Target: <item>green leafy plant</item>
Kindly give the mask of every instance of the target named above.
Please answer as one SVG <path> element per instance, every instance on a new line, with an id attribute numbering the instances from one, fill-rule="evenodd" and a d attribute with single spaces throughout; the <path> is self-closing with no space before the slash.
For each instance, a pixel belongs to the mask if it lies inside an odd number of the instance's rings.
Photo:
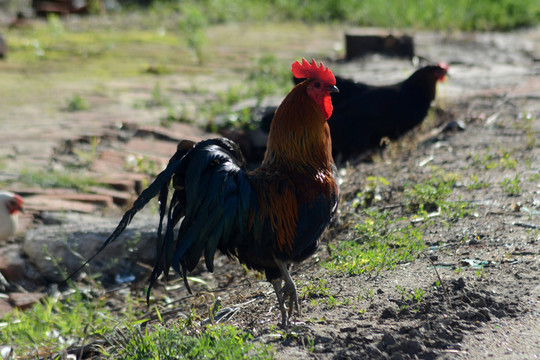
<path id="1" fill-rule="evenodd" d="M 468 186 L 467 184 L 467 189 L 470 191 L 481 189 L 489 187 L 489 182 L 487 182 L 480 180 L 476 174 L 474 174 L 470 176 L 471 183 Z"/>
<path id="2" fill-rule="evenodd" d="M 368 176 L 365 181 L 366 181 L 364 188 L 361 192 L 357 193 L 352 205 L 354 207 L 362 206 L 363 207 L 368 207 L 381 200 L 382 200 L 382 194 L 383 189 L 389 186 L 389 182 L 386 178 L 382 177 L 374 176 Z"/>
<path id="3" fill-rule="evenodd" d="M 159 83 L 156 83 L 153 88 L 152 90 L 150 99 L 146 100 L 147 101 L 143 104 L 147 108 L 160 107 L 170 106 L 171 102 L 171 101 L 168 97 L 167 98 L 163 92 Z"/>
<path id="4" fill-rule="evenodd" d="M 413 185 L 407 185 L 405 190 L 406 206 L 408 211 L 414 213 L 420 210 L 423 210 L 428 212 L 437 210 L 440 205 L 451 193 L 456 181 L 455 177 L 449 177 L 441 175 L 435 175 L 420 183 Z"/>
<path id="5" fill-rule="evenodd" d="M 86 167 L 96 160 L 98 156 L 97 148 L 100 141 L 99 137 L 94 136 L 90 138 L 89 146 L 85 150 L 78 149 L 74 149 L 73 151 L 80 161 L 82 167 Z"/>
<path id="6" fill-rule="evenodd" d="M 160 359 L 272 359 L 274 355 L 270 346 L 256 345 L 252 342 L 252 336 L 248 333 L 242 332 L 230 325 L 222 325 L 208 326 L 199 334 L 189 334 L 189 329 L 183 324 L 173 324 L 172 326 L 166 327 L 159 325 L 150 325 L 143 329 L 139 326 L 130 326 L 117 337 L 111 339 L 115 348 L 108 350 L 111 358 L 127 360 Z"/>
<path id="7" fill-rule="evenodd" d="M 205 31 L 208 25 L 208 18 L 206 17 L 202 8 L 194 4 L 187 3 L 183 3 L 181 10 L 183 16 L 179 22 L 179 29 L 186 35 L 187 46 L 194 54 L 199 64 L 202 65 L 204 61 L 203 50 L 203 46 L 207 39 Z"/>
<path id="8" fill-rule="evenodd" d="M 521 186 L 522 182 L 520 178 L 519 174 L 516 174 L 514 178 L 506 178 L 501 182 L 501 186 L 503 190 L 503 191 L 512 196 L 517 196 L 521 194 Z"/>
<path id="9" fill-rule="evenodd" d="M 249 70 L 247 78 L 247 82 L 249 87 L 248 93 L 256 98 L 260 104 L 260 102 L 265 96 L 284 93 L 291 89 L 291 81 L 290 70 L 288 66 L 279 60 L 273 55 L 264 55 L 259 58 L 252 61 L 252 65 Z"/>
<path id="10" fill-rule="evenodd" d="M 303 298 L 311 298 L 311 299 L 315 298 L 326 297 L 329 295 L 329 289 L 326 279 L 321 278 L 316 281 L 310 281 L 308 284 L 300 286 L 300 296 Z"/>
<path id="11" fill-rule="evenodd" d="M 89 109 L 89 105 L 85 99 L 79 95 L 76 94 L 67 100 L 66 108 L 65 106 L 66 111 L 73 112 L 85 110 Z"/>
<path id="12" fill-rule="evenodd" d="M 329 245 L 331 252 L 331 259 L 322 265 L 328 269 L 352 275 L 360 274 L 367 272 L 393 268 L 400 263 L 414 261 L 418 253 L 422 251 L 424 247 L 422 231 L 423 226 L 414 226 L 405 218 L 392 218 L 389 212 L 376 210 L 364 210 L 365 219 L 355 226 L 356 239 L 348 241 L 342 241 L 338 243 Z"/>
<path id="13" fill-rule="evenodd" d="M 77 172 L 69 171 L 51 171 L 41 170 L 22 170 L 18 178 L 21 183 L 44 188 L 71 188 L 86 191 L 89 187 L 98 185 L 98 182 L 94 179 Z"/>
<path id="14" fill-rule="evenodd" d="M 113 327 L 111 316 L 104 306 L 105 298 L 94 299 L 76 290 L 71 296 L 61 300 L 55 297 L 46 297 L 39 303 L 24 311 L 15 309 L 3 318 L 2 329 L 0 333 L 0 344 L 11 344 L 17 354 L 40 354 L 45 355 L 59 352 L 87 337 L 101 334 Z"/>

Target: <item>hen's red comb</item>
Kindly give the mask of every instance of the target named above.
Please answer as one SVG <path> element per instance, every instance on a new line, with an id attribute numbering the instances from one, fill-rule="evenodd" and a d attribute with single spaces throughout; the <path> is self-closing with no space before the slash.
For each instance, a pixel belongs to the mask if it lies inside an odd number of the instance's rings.
<path id="1" fill-rule="evenodd" d="M 292 72 L 295 77 L 300 79 L 304 78 L 315 79 L 315 78 L 320 80 L 331 85 L 335 85 L 336 81 L 334 76 L 332 72 L 326 66 L 326 69 L 322 63 L 318 66 L 314 58 L 310 64 L 307 60 L 303 58 L 301 64 L 298 60 L 292 64 Z"/>
<path id="2" fill-rule="evenodd" d="M 448 71 L 449 67 L 449 65 L 448 64 L 443 62 L 439 62 L 437 65 L 441 68 L 445 70 L 446 71 Z"/>

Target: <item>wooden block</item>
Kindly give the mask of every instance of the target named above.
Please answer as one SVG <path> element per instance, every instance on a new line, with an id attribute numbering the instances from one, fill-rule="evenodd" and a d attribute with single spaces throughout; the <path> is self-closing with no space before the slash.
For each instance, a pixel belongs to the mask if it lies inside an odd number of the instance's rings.
<path id="1" fill-rule="evenodd" d="M 35 195 L 37 196 L 33 196 L 25 198 L 25 208 L 31 211 L 70 211 L 84 213 L 93 213 L 96 209 L 96 205 L 92 203 L 88 203 L 77 201 L 73 201 L 58 199 L 48 196 Z"/>
<path id="2" fill-rule="evenodd" d="M 14 292 L 9 294 L 9 302 L 14 306 L 21 309 L 26 309 L 30 307 L 34 304 L 39 301 L 47 295 L 44 293 Z"/>
<path id="3" fill-rule="evenodd" d="M 129 193 L 129 192 L 110 189 L 96 186 L 97 187 L 91 187 L 87 189 L 93 193 L 102 195 L 111 198 L 116 205 L 120 206 L 124 206 L 131 202 L 134 197 L 133 193 Z"/>
<path id="4" fill-rule="evenodd" d="M 371 34 L 350 32 L 345 34 L 346 54 L 346 59 L 349 60 L 364 56 L 371 53 L 377 53 L 391 56 L 412 58 L 414 55 L 414 42 L 412 37 L 407 35 L 377 34 Z"/>

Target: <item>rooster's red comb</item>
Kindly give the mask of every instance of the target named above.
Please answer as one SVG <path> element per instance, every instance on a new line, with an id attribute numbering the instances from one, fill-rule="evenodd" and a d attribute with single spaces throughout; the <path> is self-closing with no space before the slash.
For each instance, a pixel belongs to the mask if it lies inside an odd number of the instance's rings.
<path id="1" fill-rule="evenodd" d="M 334 76 L 332 72 L 327 67 L 325 68 L 322 61 L 318 67 L 315 59 L 312 59 L 311 65 L 306 59 L 302 59 L 302 64 L 298 60 L 292 64 L 292 72 L 295 77 L 300 79 L 304 78 L 315 79 L 315 78 L 320 80 L 331 85 L 335 85 L 336 81 Z"/>

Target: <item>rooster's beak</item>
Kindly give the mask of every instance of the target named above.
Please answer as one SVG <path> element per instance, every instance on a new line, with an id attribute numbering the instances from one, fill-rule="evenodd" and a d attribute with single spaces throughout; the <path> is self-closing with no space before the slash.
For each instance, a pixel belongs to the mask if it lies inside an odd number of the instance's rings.
<path id="1" fill-rule="evenodd" d="M 339 93 L 339 89 L 335 86 L 329 86 L 328 88 L 328 92 L 333 93 Z"/>

